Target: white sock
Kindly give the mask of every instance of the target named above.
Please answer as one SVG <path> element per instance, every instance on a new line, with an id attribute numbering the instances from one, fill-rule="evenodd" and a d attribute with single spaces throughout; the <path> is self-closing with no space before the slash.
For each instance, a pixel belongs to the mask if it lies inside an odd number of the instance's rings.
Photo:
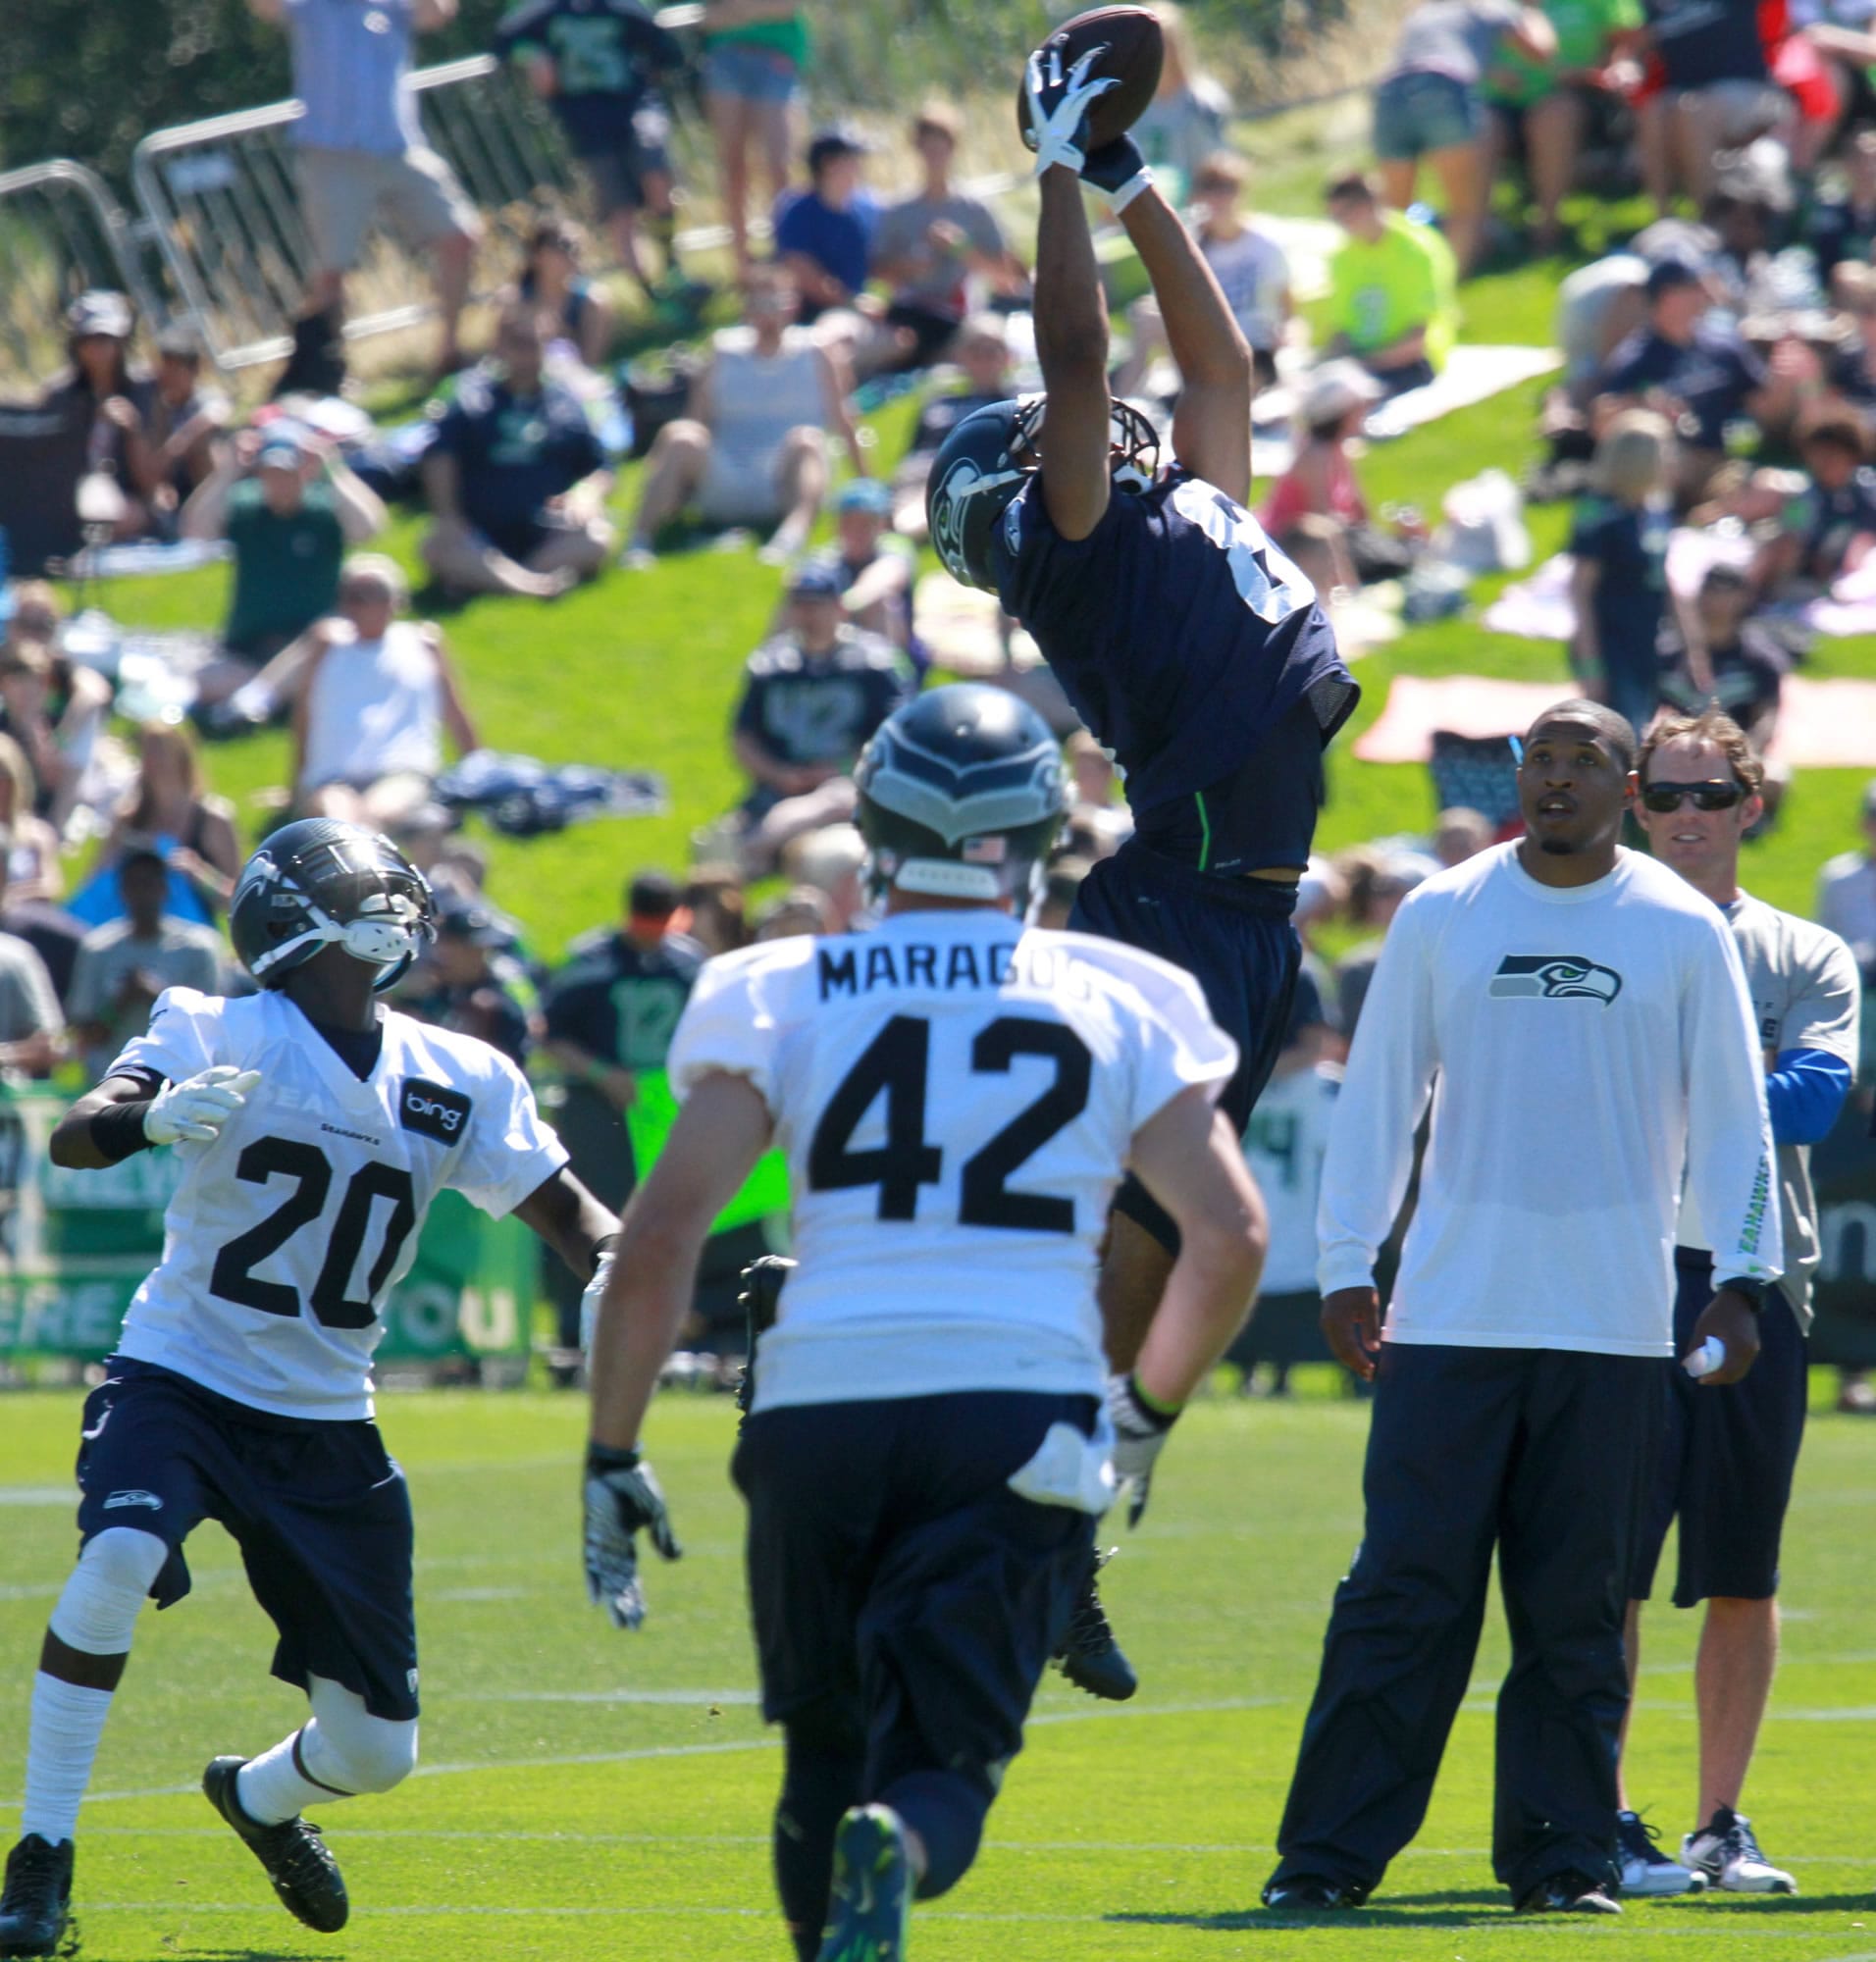
<path id="1" fill-rule="evenodd" d="M 309 1804 L 350 1795 L 333 1785 L 321 1783 L 305 1775 L 303 1731 L 296 1731 L 267 1752 L 247 1763 L 236 1777 L 236 1794 L 242 1810 L 258 1824 L 276 1825 L 295 1817 Z"/>
<path id="2" fill-rule="evenodd" d="M 35 1676 L 30 1705 L 30 1724 L 21 1835 L 37 1833 L 53 1844 L 74 1838 L 80 1802 L 89 1779 L 114 1692 L 76 1685 L 39 1671 Z"/>

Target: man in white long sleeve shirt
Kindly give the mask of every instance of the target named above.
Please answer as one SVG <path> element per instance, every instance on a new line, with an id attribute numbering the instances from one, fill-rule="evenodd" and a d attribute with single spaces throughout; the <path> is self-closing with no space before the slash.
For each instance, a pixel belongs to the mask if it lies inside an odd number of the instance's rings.
<path id="1" fill-rule="evenodd" d="M 1369 993 L 1329 1140 L 1319 1217 L 1325 1333 L 1342 1361 L 1379 1383 L 1365 1472 L 1366 1538 L 1336 1598 L 1265 1903 L 1291 1912 L 1359 1906 L 1420 1826 L 1452 1719 L 1468 1686 L 1496 1545 L 1514 1656 L 1499 1703 L 1493 1869 L 1524 1911 L 1615 1912 L 1616 1739 L 1628 1693 L 1622 1641 L 1624 1598 L 1672 1345 L 1673 1251 L 1683 1173 L 1712 1232 L 1719 1288 L 1692 1334 L 1725 1344 L 1711 1382 L 1737 1381 L 1757 1354 L 1757 1296 L 1779 1270 L 1780 1238 L 1760 1055 L 1738 955 L 1721 914 L 1669 870 L 1617 845 L 1636 746 L 1628 723 L 1600 704 L 1570 700 L 1542 715 L 1527 737 L 1518 781 L 1527 836 L 1423 883 L 1396 915 Z M 1419 1196 L 1382 1335 L 1372 1271 L 1408 1183 L 1415 1129 L 1432 1097 L 1432 1120 Z"/>
<path id="2" fill-rule="evenodd" d="M 1632 1578 L 1627 1651 L 1632 1681 L 1639 1654 L 1639 1622 L 1671 1523 L 1679 1523 L 1674 1605 L 1706 1604 L 1694 1674 L 1699 1731 L 1699 1795 L 1694 1827 L 1671 1860 L 1625 1799 L 1620 1819 L 1624 1893 L 1669 1893 L 1704 1886 L 1735 1892 L 1795 1892 L 1794 1877 L 1769 1861 L 1739 1806 L 1777 1661 L 1780 1540 L 1805 1420 L 1811 1278 L 1821 1257 L 1808 1147 L 1830 1133 L 1851 1089 L 1857 1054 L 1860 987 L 1855 957 L 1838 934 L 1745 895 L 1738 884 L 1742 840 L 1761 814 L 1762 767 L 1738 724 L 1716 708 L 1699 715 L 1657 720 L 1639 756 L 1642 823 L 1654 855 L 1717 907 L 1740 951 L 1765 1062 L 1786 1271 L 1764 1302 L 1760 1357 L 1746 1380 L 1713 1395 L 1671 1370 L 1666 1425 Z M 1710 1295 L 1714 1263 L 1703 1223 L 1692 1203 L 1683 1210 L 1675 1249 L 1677 1332 L 1691 1328 Z"/>

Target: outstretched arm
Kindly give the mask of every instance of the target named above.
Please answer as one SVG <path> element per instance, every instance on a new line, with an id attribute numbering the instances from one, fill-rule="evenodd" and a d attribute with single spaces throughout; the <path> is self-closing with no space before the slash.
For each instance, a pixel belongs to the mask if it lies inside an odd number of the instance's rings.
<path id="1" fill-rule="evenodd" d="M 1251 352 L 1215 278 L 1189 232 L 1156 187 L 1149 186 L 1124 204 L 1120 217 L 1146 269 L 1162 313 L 1168 339 L 1184 384 L 1174 418 L 1172 447 L 1182 467 L 1242 504 L 1249 500 L 1251 476 L 1251 412 L 1253 373 Z"/>
<path id="2" fill-rule="evenodd" d="M 1062 537 L 1072 542 L 1089 536 L 1104 516 L 1110 493 L 1110 398 L 1107 375 L 1109 343 L 1107 311 L 1077 174 L 1059 164 L 1042 176 L 1034 307 L 1037 347 L 1047 397 L 1047 413 L 1042 435 L 1041 490 L 1051 522 Z"/>
<path id="3" fill-rule="evenodd" d="M 515 1208 L 515 1215 L 557 1253 L 576 1277 L 584 1282 L 593 1274 L 602 1242 L 617 1232 L 619 1222 L 564 1165 Z"/>

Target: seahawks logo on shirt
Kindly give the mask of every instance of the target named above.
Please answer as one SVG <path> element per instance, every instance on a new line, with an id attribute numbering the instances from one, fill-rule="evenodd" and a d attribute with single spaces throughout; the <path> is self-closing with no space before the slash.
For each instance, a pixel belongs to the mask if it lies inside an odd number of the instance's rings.
<path id="1" fill-rule="evenodd" d="M 1486 991 L 1492 999 L 1594 999 L 1606 1006 L 1614 1002 L 1622 988 L 1622 978 L 1616 970 L 1579 955 L 1505 955 Z"/>

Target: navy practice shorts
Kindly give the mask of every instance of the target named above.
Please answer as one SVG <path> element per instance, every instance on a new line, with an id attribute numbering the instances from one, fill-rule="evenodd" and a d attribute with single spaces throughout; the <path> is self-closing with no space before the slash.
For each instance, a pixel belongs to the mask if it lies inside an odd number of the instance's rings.
<path id="1" fill-rule="evenodd" d="M 1068 927 L 1142 949 L 1187 970 L 1198 982 L 1214 1019 L 1239 1046 L 1239 1064 L 1218 1103 L 1239 1136 L 1282 1048 L 1302 951 L 1290 919 L 1295 899 L 1294 887 L 1251 878 L 1215 878 L 1131 842 L 1091 869 L 1079 890 Z M 1172 1253 L 1179 1241 L 1173 1222 L 1129 1173 L 1113 1203 Z"/>
<path id="2" fill-rule="evenodd" d="M 765 1714 L 770 1722 L 803 1724 L 867 1761 L 869 1788 L 879 1789 L 912 1772 L 958 1771 L 992 1796 L 1004 1764 L 1017 1753 L 1030 1702 L 1088 1575 L 1095 1521 L 1086 1513 L 1019 1498 L 1006 1481 L 1034 1455 L 1055 1422 L 1093 1434 L 1096 1400 L 1016 1392 L 975 1392 L 915 1398 L 789 1407 L 756 1414 L 745 1424 L 732 1472 L 750 1506 L 747 1563 Z"/>
<path id="3" fill-rule="evenodd" d="M 1679 1550 L 1674 1604 L 1687 1609 L 1707 1598 L 1765 1599 L 1777 1593 L 1780 1541 L 1804 1425 L 1807 1393 L 1806 1343 L 1791 1306 L 1776 1288 L 1769 1288 L 1759 1325 L 1761 1348 L 1754 1366 L 1741 1383 L 1704 1388 L 1677 1366 L 1666 1372 L 1663 1441 L 1630 1589 L 1634 1599 L 1647 1599 L 1670 1523 L 1679 1520 Z M 1676 1249 L 1675 1354 L 1682 1357 L 1693 1347 L 1693 1327 L 1712 1297 L 1711 1257 L 1695 1250 Z"/>
<path id="4" fill-rule="evenodd" d="M 171 1553 L 150 1591 L 161 1610 L 182 1598 L 191 1586 L 182 1542 L 204 1518 L 218 1521 L 237 1543 L 255 1597 L 279 1630 L 272 1674 L 304 1689 L 311 1674 L 335 1680 L 361 1696 L 372 1715 L 401 1722 L 418 1716 L 416 1637 L 412 1592 L 412 1519 L 405 1481 L 372 1420 L 299 1420 L 251 1410 L 155 1365 L 113 1357 L 106 1381 L 86 1399 L 78 1468 L 81 1544 L 111 1526 L 130 1527 L 162 1538 Z"/>

